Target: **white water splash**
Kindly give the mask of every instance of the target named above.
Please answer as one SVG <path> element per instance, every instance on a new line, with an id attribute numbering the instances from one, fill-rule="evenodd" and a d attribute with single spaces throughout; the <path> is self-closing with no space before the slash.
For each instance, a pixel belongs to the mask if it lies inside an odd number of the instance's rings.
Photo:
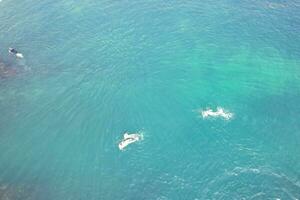
<path id="1" fill-rule="evenodd" d="M 226 120 L 228 120 L 232 118 L 233 117 L 233 113 L 232 113 L 228 111 L 227 111 L 221 107 L 217 107 L 217 109 L 218 110 L 214 111 L 213 110 L 209 108 L 206 110 L 201 110 L 201 114 L 203 118 L 214 117 L 214 118 L 221 117 L 225 119 Z"/>
<path id="2" fill-rule="evenodd" d="M 118 146 L 120 150 L 122 150 L 130 144 L 134 143 L 138 141 L 143 140 L 143 135 L 142 133 L 138 133 L 130 134 L 127 132 L 126 132 L 123 137 L 122 141 L 120 142 Z"/>
<path id="3" fill-rule="evenodd" d="M 16 57 L 20 59 L 24 58 L 23 54 L 20 53 L 16 53 Z"/>

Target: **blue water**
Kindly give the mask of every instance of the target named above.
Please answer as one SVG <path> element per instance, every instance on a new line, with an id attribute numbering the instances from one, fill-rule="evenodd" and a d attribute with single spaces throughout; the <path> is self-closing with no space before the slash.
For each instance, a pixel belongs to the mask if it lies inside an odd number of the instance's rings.
<path id="1" fill-rule="evenodd" d="M 131 200 L 154 199 L 158 200 L 243 199 L 300 199 L 300 4 L 299 0 L 275 1 L 236 1 L 232 0 L 208 1 L 155 1 L 53 0 L 34 1 L 30 0 L 1 0 L 0 6 L 0 200 L 100 200 Z M 219 105 L 234 115 L 229 121 L 219 118 L 202 118 L 199 111 L 208 108 L 216 109 Z M 125 131 L 142 133 L 144 139 L 120 151 L 118 145 Z M 6 51 L 11 46 L 23 53 L 24 59 L 19 61 Z"/>

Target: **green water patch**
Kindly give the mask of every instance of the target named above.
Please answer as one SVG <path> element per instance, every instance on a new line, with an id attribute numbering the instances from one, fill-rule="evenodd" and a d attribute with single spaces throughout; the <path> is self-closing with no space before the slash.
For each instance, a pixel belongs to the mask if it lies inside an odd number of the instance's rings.
<path id="1" fill-rule="evenodd" d="M 254 50 L 245 50 L 241 49 L 240 53 L 236 54 L 229 58 L 225 66 L 221 67 L 220 75 L 223 76 L 220 83 L 230 90 L 234 92 L 242 91 L 245 94 L 250 94 L 258 90 L 262 89 L 265 93 L 272 94 L 281 93 L 288 89 L 289 84 L 292 83 L 296 84 L 300 81 L 299 77 L 294 76 L 298 70 L 299 62 L 292 60 L 288 60 L 281 57 L 279 53 L 274 49 L 264 49 L 256 51 Z"/>
<path id="2" fill-rule="evenodd" d="M 283 58 L 277 50 L 272 48 L 268 48 L 256 50 L 247 47 L 239 48 L 219 48 L 213 44 L 207 45 L 202 44 L 201 48 L 196 48 L 186 52 L 182 55 L 178 55 L 177 59 L 164 64 L 179 66 L 182 73 L 178 76 L 177 85 L 178 89 L 187 95 L 196 97 L 201 96 L 210 99 L 210 96 L 231 98 L 248 97 L 259 95 L 271 95 L 284 93 L 289 91 L 290 87 L 297 88 L 300 82 L 299 71 L 299 61 Z"/>

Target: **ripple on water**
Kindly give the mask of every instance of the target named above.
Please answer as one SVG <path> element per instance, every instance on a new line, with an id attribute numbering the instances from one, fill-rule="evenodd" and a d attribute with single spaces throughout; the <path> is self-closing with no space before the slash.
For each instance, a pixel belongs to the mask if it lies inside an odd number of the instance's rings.
<path id="1" fill-rule="evenodd" d="M 297 199 L 300 195 L 300 183 L 292 179 L 284 174 L 275 172 L 271 169 L 267 168 L 253 168 L 235 167 L 232 171 L 227 171 L 218 177 L 208 183 L 203 196 L 204 199 L 259 199 Z"/>

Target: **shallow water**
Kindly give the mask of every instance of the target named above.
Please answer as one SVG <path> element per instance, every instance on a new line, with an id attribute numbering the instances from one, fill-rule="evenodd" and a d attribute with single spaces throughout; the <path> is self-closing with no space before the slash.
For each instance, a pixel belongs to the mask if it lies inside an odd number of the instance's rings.
<path id="1" fill-rule="evenodd" d="M 0 5 L 0 57 L 1 73 L 12 68 L 15 73 L 8 76 L 0 76 L 0 199 L 70 199 L 74 200 L 111 199 L 137 200 L 146 199 L 300 199 L 300 106 L 300 3 L 296 1 L 205 1 L 99 1 L 46 0 L 42 1 L 1 0 Z M 199 111 L 209 108 L 215 109 L 219 106 L 234 114 L 232 119 L 212 118 L 203 119 Z M 123 137 L 125 131 L 142 133 L 144 139 L 127 147 L 124 152 L 118 149 L 118 143 Z M 25 55 L 24 60 L 17 60 L 6 52 L 9 47 L 14 47 Z"/>

